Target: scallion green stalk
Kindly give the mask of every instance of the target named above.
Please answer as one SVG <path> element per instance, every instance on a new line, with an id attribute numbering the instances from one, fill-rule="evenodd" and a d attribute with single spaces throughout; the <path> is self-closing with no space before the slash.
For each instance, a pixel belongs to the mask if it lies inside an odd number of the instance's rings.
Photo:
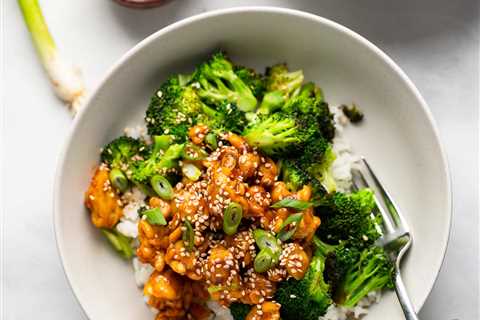
<path id="1" fill-rule="evenodd" d="M 80 70 L 59 54 L 55 43 L 50 33 L 42 13 L 38 0 L 18 0 L 26 24 L 29 30 L 42 63 L 51 81 L 54 90 L 58 97 L 68 104 L 71 110 L 74 114 L 79 110 L 85 95 L 85 88 L 82 76 Z"/>

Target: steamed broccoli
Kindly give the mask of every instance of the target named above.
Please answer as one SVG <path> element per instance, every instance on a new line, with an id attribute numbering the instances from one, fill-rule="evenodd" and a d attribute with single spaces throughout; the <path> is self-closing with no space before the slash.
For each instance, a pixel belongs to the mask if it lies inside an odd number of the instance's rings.
<path id="1" fill-rule="evenodd" d="M 253 80 L 251 80 L 245 83 L 240 76 L 235 73 L 233 64 L 221 53 L 217 53 L 212 56 L 210 60 L 198 67 L 193 78 L 194 84 L 197 88 L 198 95 L 209 104 L 218 105 L 227 101 L 231 103 L 235 103 L 241 111 L 247 112 L 252 111 L 257 107 L 257 100 L 249 86 Z"/>
<path id="2" fill-rule="evenodd" d="M 325 139 L 321 136 L 315 136 L 309 140 L 305 147 L 304 151 L 297 161 L 300 168 L 304 170 L 309 174 L 319 180 L 326 190 L 329 193 L 336 191 L 336 184 L 331 169 L 332 165 L 336 158 L 336 156 L 332 149 L 332 145 Z"/>
<path id="3" fill-rule="evenodd" d="M 241 66 L 234 66 L 234 71 L 239 78 L 249 87 L 255 97 L 258 98 L 262 97 L 265 90 L 265 80 L 263 76 L 252 69 Z"/>
<path id="4" fill-rule="evenodd" d="M 234 320 L 245 320 L 252 307 L 253 306 L 237 302 L 235 302 L 231 304 L 229 308 L 231 313 Z"/>
<path id="5" fill-rule="evenodd" d="M 301 86 L 304 79 L 303 71 L 301 70 L 290 72 L 289 71 L 286 64 L 278 64 L 267 68 L 266 73 L 266 92 L 280 92 L 286 100 L 299 92 Z"/>
<path id="6" fill-rule="evenodd" d="M 326 194 L 326 191 L 319 181 L 301 169 L 295 160 L 291 159 L 281 161 L 281 174 L 282 180 L 290 191 L 295 192 L 302 188 L 305 185 L 310 185 L 312 189 L 312 195 L 311 200 L 315 203 L 320 202 Z"/>
<path id="7" fill-rule="evenodd" d="M 171 144 L 165 152 L 153 145 L 148 156 L 145 160 L 138 160 L 133 163 L 132 168 L 132 173 L 130 178 L 136 183 L 147 184 L 154 175 L 159 174 L 163 175 L 171 169 L 176 167 L 178 164 L 178 159 L 182 156 L 184 148 L 184 144 Z"/>
<path id="8" fill-rule="evenodd" d="M 330 292 L 330 286 L 325 282 L 324 275 L 325 262 L 327 257 L 326 252 L 317 249 L 311 260 L 308 270 L 303 279 L 297 280 L 291 278 L 280 283 L 275 294 L 275 300 L 281 304 L 280 312 L 282 319 L 287 320 L 299 319 L 310 320 L 316 320 L 325 314 L 328 307 L 333 303 Z"/>
<path id="9" fill-rule="evenodd" d="M 335 127 L 332 114 L 331 113 L 326 102 L 324 102 L 323 94 L 320 88 L 316 87 L 315 84 L 310 82 L 301 87 L 299 93 L 284 104 L 281 110 L 288 113 L 295 112 L 299 112 L 305 115 L 308 115 L 316 119 L 318 125 L 319 135 L 331 142 L 335 134 Z"/>
<path id="10" fill-rule="evenodd" d="M 330 287 L 335 303 L 348 307 L 353 307 L 364 297 L 370 292 L 373 291 L 392 287 L 393 266 L 383 249 L 374 245 L 361 249 L 349 246 L 342 242 L 336 245 L 331 245 L 327 244 L 314 236 L 314 243 L 316 252 L 321 251 L 326 257 L 324 275 L 326 282 Z"/>
<path id="11" fill-rule="evenodd" d="M 364 117 L 363 113 L 354 102 L 351 107 L 344 105 L 341 106 L 342 111 L 346 117 L 350 120 L 351 123 L 358 123 L 362 121 Z"/>
<path id="12" fill-rule="evenodd" d="M 212 131 L 221 132 L 231 132 L 241 134 L 247 124 L 247 120 L 244 112 L 240 111 L 236 105 L 232 103 L 225 101 L 215 110 L 209 113 L 207 117 L 201 118 L 198 123 L 202 123 L 208 126 Z"/>
<path id="13" fill-rule="evenodd" d="M 277 112 L 270 115 L 259 117 L 259 119 L 250 125 L 244 130 L 243 135 L 247 141 L 251 146 L 258 147 L 261 151 L 270 156 L 291 157 L 300 151 L 311 136 L 315 134 L 317 130 L 317 124 L 313 118 L 296 113 L 289 113 Z"/>
<path id="14" fill-rule="evenodd" d="M 357 261 L 346 269 L 344 278 L 336 290 L 335 295 L 337 303 L 347 307 L 353 307 L 364 297 L 370 292 L 387 288 L 393 288 L 393 275 L 394 267 L 382 248 L 374 246 L 365 249 L 361 252 Z"/>
<path id="15" fill-rule="evenodd" d="M 317 230 L 317 234 L 323 241 L 334 244 L 343 241 L 347 242 L 356 247 L 362 248 L 373 244 L 381 235 L 377 228 L 377 226 L 380 221 L 380 216 L 373 216 L 372 212 L 375 207 L 375 203 L 372 191 L 368 189 L 363 189 L 359 191 L 351 194 L 346 194 L 338 192 L 328 196 L 316 210 L 316 214 L 320 216 L 322 221 L 320 226 Z"/>
<path id="16" fill-rule="evenodd" d="M 110 168 L 116 168 L 124 170 L 129 166 L 132 161 L 132 157 L 143 154 L 145 149 L 145 144 L 141 141 L 130 137 L 124 136 L 115 139 L 108 144 L 104 147 L 101 153 L 101 161 L 106 164 L 110 166 Z"/>
<path id="17" fill-rule="evenodd" d="M 197 94 L 193 87 L 182 85 L 179 76 L 173 76 L 166 81 L 152 97 L 149 106 L 147 110 L 145 118 L 147 125 L 149 135 L 156 135 L 169 134 L 175 136 L 179 142 L 184 142 L 187 136 L 188 128 L 195 124 L 199 115 L 210 111 L 210 108 L 205 105 Z"/>

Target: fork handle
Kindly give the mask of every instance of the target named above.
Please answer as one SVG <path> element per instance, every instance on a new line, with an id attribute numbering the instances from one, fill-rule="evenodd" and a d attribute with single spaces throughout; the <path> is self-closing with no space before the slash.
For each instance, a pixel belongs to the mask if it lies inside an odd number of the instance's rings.
<path id="1" fill-rule="evenodd" d="M 399 271 L 397 270 L 395 274 L 395 290 L 397 294 L 398 299 L 403 310 L 405 317 L 406 320 L 418 320 L 417 314 L 416 314 L 413 306 L 408 295 L 406 288 L 403 282 Z"/>

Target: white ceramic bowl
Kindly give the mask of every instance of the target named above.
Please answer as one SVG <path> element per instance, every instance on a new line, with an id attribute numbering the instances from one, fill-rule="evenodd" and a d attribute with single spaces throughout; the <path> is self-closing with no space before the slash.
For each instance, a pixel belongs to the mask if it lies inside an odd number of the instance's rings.
<path id="1" fill-rule="evenodd" d="M 448 169 L 433 119 L 424 101 L 415 87 L 395 63 L 366 39 L 338 24 L 311 14 L 285 9 L 258 7 L 249 7 L 210 12 L 183 20 L 161 30 L 144 40 L 130 51 L 113 67 L 77 118 L 59 163 L 55 191 L 55 225 L 58 247 L 68 279 L 77 298 L 88 317 L 93 320 L 152 320 L 153 316 L 143 302 L 141 292 L 135 287 L 131 265 L 118 258 L 101 238 L 100 234 L 91 224 L 83 203 L 83 196 L 99 157 L 99 149 L 107 142 L 120 134 L 125 126 L 141 121 L 151 94 L 166 77 L 173 73 L 189 71 L 215 49 L 222 48 L 237 62 L 262 69 L 274 63 L 287 61 L 292 69 L 302 68 L 307 79 L 317 82 L 324 90 L 330 104 L 357 102 L 366 113 L 364 125 L 346 130 L 355 150 L 367 158 L 403 210 L 413 231 L 414 245 L 404 262 L 402 272 L 410 295 L 416 308 L 420 308 L 428 295 L 439 271 L 447 244 L 451 213 L 451 196 Z M 404 319 L 393 293 L 387 293 L 380 304 L 373 307 L 367 319 Z"/>

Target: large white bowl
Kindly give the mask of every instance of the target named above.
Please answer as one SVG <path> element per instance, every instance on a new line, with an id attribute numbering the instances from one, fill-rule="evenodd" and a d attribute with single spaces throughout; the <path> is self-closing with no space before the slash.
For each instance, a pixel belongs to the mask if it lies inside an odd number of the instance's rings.
<path id="1" fill-rule="evenodd" d="M 134 283 L 131 265 L 118 258 L 102 239 L 99 232 L 91 225 L 88 214 L 83 205 L 83 196 L 92 174 L 92 170 L 98 162 L 99 150 L 106 142 L 120 134 L 125 126 L 141 121 L 152 91 L 170 74 L 189 71 L 215 49 L 222 48 L 237 62 L 262 69 L 266 66 L 279 62 L 288 62 L 292 69 L 302 68 L 307 79 L 317 82 L 324 90 L 330 104 L 357 102 L 366 113 L 366 121 L 360 126 L 346 130 L 355 150 L 365 156 L 371 163 L 405 213 L 414 235 L 414 244 L 403 265 L 402 272 L 410 295 L 416 308 L 420 308 L 429 294 L 443 260 L 449 232 L 451 213 L 451 197 L 448 168 L 434 122 L 426 104 L 413 84 L 394 62 L 370 42 L 343 26 L 312 14 L 286 9 L 259 7 L 247 7 L 210 12 L 183 20 L 161 30 L 144 40 L 130 51 L 114 66 L 76 119 L 58 166 L 55 191 L 55 227 L 58 246 L 65 271 L 75 295 L 89 318 L 93 320 L 153 319 Z M 404 319 L 394 294 L 388 292 L 380 304 L 373 307 L 367 320 Z"/>

